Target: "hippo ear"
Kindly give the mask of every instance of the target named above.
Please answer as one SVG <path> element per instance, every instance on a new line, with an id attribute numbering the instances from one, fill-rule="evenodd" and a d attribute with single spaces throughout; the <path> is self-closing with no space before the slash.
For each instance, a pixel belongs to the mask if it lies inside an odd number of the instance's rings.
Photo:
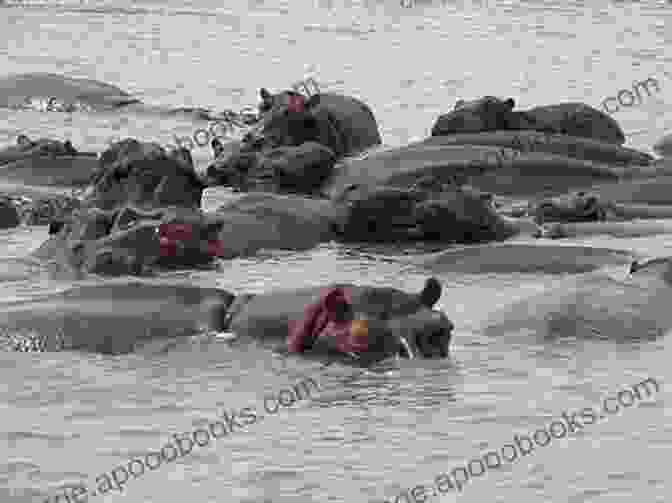
<path id="1" fill-rule="evenodd" d="M 462 106 L 463 106 L 465 102 L 463 99 L 458 99 L 460 100 L 457 100 L 454 106 L 454 110 L 456 110 Z"/>
<path id="2" fill-rule="evenodd" d="M 419 295 L 420 301 L 422 305 L 427 307 L 432 308 L 440 298 L 442 291 L 442 287 L 439 281 L 435 277 L 431 277 L 426 280 L 425 285 L 422 291 Z"/>
<path id="3" fill-rule="evenodd" d="M 270 92 L 265 88 L 260 88 L 260 96 L 261 100 L 265 102 L 271 100 L 272 100 L 272 96 Z"/>
<path id="4" fill-rule="evenodd" d="M 28 146 L 32 145 L 32 143 L 28 137 L 28 136 L 22 134 L 17 137 L 17 145 L 20 146 Z"/>
<path id="5" fill-rule="evenodd" d="M 507 98 L 509 99 L 505 100 L 505 103 L 512 111 L 515 106 L 515 102 L 513 98 Z"/>

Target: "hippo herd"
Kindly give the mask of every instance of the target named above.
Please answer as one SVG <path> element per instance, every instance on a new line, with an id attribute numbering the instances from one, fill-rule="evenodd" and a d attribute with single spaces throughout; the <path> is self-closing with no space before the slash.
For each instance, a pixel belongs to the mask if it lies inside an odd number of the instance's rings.
<path id="1" fill-rule="evenodd" d="M 211 267 L 216 261 L 253 254 L 262 249 L 307 250 L 325 241 L 394 243 L 434 241 L 450 248 L 422 264 L 429 271 L 461 270 L 470 272 L 543 270 L 573 274 L 572 285 L 516 307 L 492 327 L 543 324 L 547 333 L 583 333 L 608 337 L 617 320 L 627 315 L 630 330 L 659 336 L 672 326 L 659 295 L 671 287 L 668 260 L 641 262 L 633 254 L 581 246 L 533 245 L 528 239 L 610 234 L 637 236 L 672 232 L 672 164 L 624 146 L 625 136 L 616 120 L 583 103 L 566 103 L 515 111 L 515 100 L 487 96 L 470 102 L 458 101 L 453 110 L 438 117 L 427 139 L 396 148 L 384 147 L 372 109 L 358 99 L 329 92 L 306 96 L 295 91 L 271 92 L 261 88 L 258 121 L 241 140 L 211 143 L 214 159 L 204 172 L 197 172 L 189 150 L 126 138 L 99 154 L 78 151 L 69 141 L 21 137 L 0 153 L 0 229 L 25 224 L 49 225 L 49 238 L 31 254 L 54 274 L 79 279 L 89 275 L 145 277 L 167 269 Z M 206 329 L 277 341 L 290 352 L 312 353 L 364 365 L 395 355 L 411 358 L 446 358 L 454 324 L 434 307 L 441 294 L 441 283 L 431 276 L 420 293 L 349 284 L 236 296 L 224 290 L 150 284 L 137 279 L 104 281 L 9 307 L 0 316 L 5 346 L 18 350 L 82 350 L 116 354 L 130 352 L 157 337 L 182 337 Z M 130 107 L 149 109 L 120 89 L 99 82 L 47 74 L 31 74 L 0 79 L 0 106 L 13 106 L 31 96 L 48 96 L 105 110 Z M 627 278 L 610 287 L 620 294 L 607 298 L 602 283 L 616 280 L 582 274 L 612 263 L 631 264 Z M 240 195 L 211 213 L 202 210 L 203 191 L 216 186 L 228 186 Z M 572 324 L 562 321 L 579 307 L 588 313 Z M 522 209 L 506 202 L 518 198 L 529 202 Z M 579 331 L 579 320 L 590 327 Z"/>

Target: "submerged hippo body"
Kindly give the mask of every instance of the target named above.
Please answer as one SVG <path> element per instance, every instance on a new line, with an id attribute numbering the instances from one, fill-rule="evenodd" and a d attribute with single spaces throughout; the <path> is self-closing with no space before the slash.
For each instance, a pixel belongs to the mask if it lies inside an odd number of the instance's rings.
<path id="1" fill-rule="evenodd" d="M 438 136 L 462 133 L 474 133 L 501 130 L 531 130 L 587 138 L 620 145 L 625 142 L 625 135 L 616 121 L 606 114 L 583 103 L 566 103 L 536 107 L 525 111 L 514 111 L 515 101 L 511 98 L 504 100 L 490 95 L 471 101 L 459 100 L 452 111 L 439 117 L 432 129 L 432 136 Z"/>
<path id="2" fill-rule="evenodd" d="M 50 73 L 26 73 L 0 78 L 0 108 L 35 108 L 42 111 L 107 111 L 116 110 L 134 113 L 151 113 L 173 115 L 183 115 L 206 120 L 211 119 L 215 115 L 207 109 L 185 107 L 181 108 L 170 108 L 146 104 L 116 86 L 90 79 L 76 78 Z"/>
<path id="3" fill-rule="evenodd" d="M 163 285 L 136 283 L 111 283 L 79 287 L 32 301 L 4 305 L 0 318 L 2 345 L 7 349 L 30 351 L 78 350 L 116 354 L 132 352 L 155 339 L 184 338 L 209 330 L 230 330 L 237 336 L 268 340 L 278 348 L 302 353 L 341 358 L 346 356 L 335 343 L 334 328 L 337 321 L 345 331 L 345 337 L 363 337 L 353 347 L 360 349 L 349 356 L 365 365 L 398 354 L 428 358 L 447 357 L 453 325 L 443 313 L 432 309 L 441 294 L 441 284 L 431 277 L 420 294 L 409 294 L 396 289 L 353 285 L 330 285 L 320 288 L 307 288 L 236 297 L 222 290 L 181 285 Z M 346 294 L 347 302 L 339 306 L 339 312 L 328 312 L 321 322 L 309 319 L 315 307 L 326 294 L 337 289 Z M 308 327 L 309 331 L 299 347 L 290 336 L 297 326 Z"/>
<path id="4" fill-rule="evenodd" d="M 545 338 L 593 338 L 623 341 L 658 338 L 672 328 L 672 312 L 668 306 L 672 289 L 669 259 L 659 259 L 639 265 L 636 261 L 631 268 L 631 273 L 622 279 L 598 273 L 570 279 L 547 292 L 533 296 L 501 311 L 491 317 L 486 333 L 498 337 L 505 333 L 524 331 Z"/>
<path id="5" fill-rule="evenodd" d="M 644 180 L 624 180 L 619 183 L 597 185 L 586 191 L 571 193 L 556 197 L 550 197 L 531 204 L 531 211 L 538 223 L 549 223 L 541 234 L 547 237 L 571 237 L 583 235 L 608 234 L 624 237 L 637 237 L 672 233 L 672 177 L 662 176 Z"/>
<path id="6" fill-rule="evenodd" d="M 72 288 L 62 293 L 54 294 L 35 300 L 4 304 L 0 318 L 2 346 L 6 349 L 29 351 L 47 351 L 78 350 L 109 354 L 129 353 L 156 339 L 185 338 L 206 330 L 220 330 L 224 312 L 235 296 L 221 290 L 182 285 L 155 285 L 132 282 L 102 284 Z"/>
<path id="7" fill-rule="evenodd" d="M 286 341 L 288 326 L 301 319 L 308 325 L 312 324 L 306 307 L 320 303 L 331 290 L 341 289 L 347 298 L 348 306 L 342 316 L 346 324 L 356 320 L 363 321 L 368 327 L 368 349 L 358 356 L 365 362 L 411 351 L 415 356 L 428 358 L 447 357 L 453 325 L 443 313 L 432 309 L 441 294 L 441 284 L 435 279 L 429 278 L 419 294 L 409 294 L 396 289 L 343 284 L 274 292 L 255 296 L 241 306 L 234 307 L 231 330 L 238 335 L 263 336 L 264 339 Z M 305 340 L 293 350 L 299 351 L 338 352 L 332 343 L 335 339 L 321 335 L 329 332 L 329 324 L 320 328 L 318 323 L 312 340 Z"/>

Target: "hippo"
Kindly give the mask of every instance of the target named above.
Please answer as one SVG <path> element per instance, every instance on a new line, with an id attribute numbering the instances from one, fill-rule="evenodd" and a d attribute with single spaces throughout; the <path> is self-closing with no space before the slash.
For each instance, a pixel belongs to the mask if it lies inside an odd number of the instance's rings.
<path id="1" fill-rule="evenodd" d="M 337 284 L 276 291 L 260 294 L 232 294 L 223 290 L 185 285 L 153 284 L 131 281 L 79 286 L 31 301 L 14 302 L 3 307 L 0 323 L 4 348 L 22 351 L 52 351 L 73 350 L 112 354 L 124 354 L 139 350 L 156 339 L 182 339 L 209 331 L 230 331 L 240 339 L 260 339 L 273 345 L 276 349 L 331 360 L 340 359 L 354 364 L 367 366 L 390 357 L 423 358 L 448 358 L 453 325 L 444 313 L 433 309 L 441 294 L 442 287 L 437 279 L 429 277 L 420 293 L 407 293 L 397 289 L 350 284 Z"/>
<path id="2" fill-rule="evenodd" d="M 514 111 L 515 103 L 513 98 L 502 99 L 494 96 L 485 96 L 472 101 L 458 100 L 452 112 L 439 116 L 432 129 L 431 136 L 440 136 L 461 133 L 474 133 L 501 130 L 530 130 L 588 138 L 618 145 L 625 143 L 625 135 L 616 121 L 606 114 L 585 104 L 577 102 L 564 103 L 553 105 L 540 106 L 527 110 Z"/>
<path id="3" fill-rule="evenodd" d="M 277 179 L 292 183 L 304 178 L 309 173 L 316 172 L 311 177 L 314 181 L 308 190 L 314 190 L 331 173 L 335 162 L 346 156 L 351 156 L 381 144 L 381 138 L 375 118 L 370 108 L 358 99 L 333 93 L 317 93 L 308 98 L 294 91 L 284 91 L 273 95 L 263 87 L 260 91 L 261 102 L 259 106 L 260 120 L 257 126 L 240 141 L 234 142 L 225 151 L 219 142 L 212 144 L 216 159 L 208 168 L 208 175 L 219 184 L 228 184 L 235 173 L 243 173 L 243 177 L 268 178 L 277 173 Z"/>
<path id="4" fill-rule="evenodd" d="M 50 73 L 39 72 L 5 76 L 0 79 L 0 108 L 36 108 L 42 111 L 124 111 L 134 113 L 148 113 L 164 115 L 182 115 L 199 120 L 214 120 L 219 117 L 209 109 L 194 107 L 185 107 L 171 108 L 146 104 L 116 86 L 90 79 L 76 78 Z"/>
<path id="5" fill-rule="evenodd" d="M 569 278 L 549 291 L 532 296 L 493 314 L 486 324 L 485 334 L 501 337 L 503 333 L 518 334 L 533 334 L 540 339 L 601 339 L 619 342 L 654 340 L 666 334 L 672 326 L 672 315 L 666 295 L 672 292 L 670 261 L 670 257 L 632 263 L 622 275 L 599 272 Z"/>
<path id="6" fill-rule="evenodd" d="M 81 187 L 89 184 L 93 174 L 98 166 L 97 153 L 81 152 L 75 149 L 68 139 L 64 142 L 44 138 L 36 140 L 31 140 L 25 135 L 19 135 L 15 145 L 9 145 L 0 151 L 0 182 L 18 183 L 36 187 L 46 187 L 50 186 L 65 187 Z"/>
<path id="7" fill-rule="evenodd" d="M 530 210 L 538 224 L 546 224 L 541 231 L 540 236 L 553 238 L 605 234 L 635 237 L 670 233 L 672 229 L 672 198 L 669 193 L 672 183 L 672 177 L 662 176 L 644 180 L 630 180 L 593 186 L 590 190 L 575 192 L 556 197 L 545 198 L 530 205 Z"/>
<path id="8" fill-rule="evenodd" d="M 284 145 L 297 146 L 306 141 L 315 141 L 331 149 L 338 158 L 355 154 L 382 143 L 376 120 L 370 108 L 358 99 L 334 93 L 317 93 L 308 98 L 293 91 L 284 91 L 273 95 L 264 87 L 260 91 L 261 103 L 259 107 L 261 114 L 261 122 L 256 135 L 252 135 L 251 141 L 274 147 Z"/>

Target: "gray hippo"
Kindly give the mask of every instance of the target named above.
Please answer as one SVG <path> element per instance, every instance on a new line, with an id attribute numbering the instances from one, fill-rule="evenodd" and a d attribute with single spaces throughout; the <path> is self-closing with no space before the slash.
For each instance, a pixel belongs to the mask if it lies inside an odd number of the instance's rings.
<path id="1" fill-rule="evenodd" d="M 454 110 L 439 117 L 432 128 L 432 137 L 460 133 L 474 133 L 501 130 L 530 130 L 588 138 L 618 145 L 625 143 L 625 135 L 616 121 L 606 114 L 585 104 L 576 102 L 535 107 L 531 109 L 514 111 L 515 103 L 513 98 L 502 99 L 491 96 L 486 96 L 472 101 L 457 100 Z"/>
<path id="2" fill-rule="evenodd" d="M 157 339 L 182 339 L 208 331 L 231 331 L 241 339 L 254 338 L 266 341 L 280 350 L 367 365 L 395 355 L 413 358 L 447 358 L 453 325 L 444 313 L 432 309 L 441 295 L 441 283 L 430 277 L 421 292 L 413 295 L 396 289 L 347 284 L 338 284 L 271 292 L 257 295 L 242 294 L 237 296 L 222 290 L 183 285 L 149 284 L 136 282 L 110 283 L 76 287 L 32 301 L 15 302 L 4 306 L 0 315 L 1 338 L 5 349 L 29 351 L 79 350 L 109 354 L 130 353 Z"/>
<path id="3" fill-rule="evenodd" d="M 643 180 L 629 180 L 618 183 L 598 184 L 585 191 L 571 193 L 556 197 L 549 197 L 531 203 L 529 212 L 534 216 L 537 223 L 546 224 L 541 232 L 541 236 L 554 238 L 601 234 L 638 237 L 672 232 L 672 198 L 669 193 L 672 188 L 672 176 L 661 176 Z"/>
<path id="4" fill-rule="evenodd" d="M 5 76 L 0 79 L 0 107 L 9 108 L 35 108 L 42 111 L 127 111 L 133 113 L 151 113 L 169 115 L 182 115 L 201 120 L 209 120 L 218 118 L 216 114 L 208 109 L 189 107 L 170 108 L 146 104 L 117 87 L 106 83 L 90 79 L 74 78 L 57 74 L 39 72 Z"/>
<path id="5" fill-rule="evenodd" d="M 97 153 L 83 152 L 76 150 L 68 139 L 64 142 L 48 139 L 31 140 L 26 135 L 18 135 L 16 144 L 7 146 L 0 151 L 0 182 L 8 182 L 40 187 L 52 186 L 65 187 L 81 187 L 89 184 L 93 174 L 98 166 Z"/>
<path id="6" fill-rule="evenodd" d="M 672 291 L 670 268 L 670 258 L 642 262 L 633 262 L 624 278 L 599 272 L 568 279 L 561 284 L 544 293 L 528 298 L 492 315 L 484 332 L 500 338 L 504 332 L 513 334 L 530 333 L 543 339 L 570 338 L 574 339 L 593 338 L 617 341 L 626 341 L 654 339 L 664 335 L 672 326 L 672 315 L 667 297 Z"/>
<path id="7" fill-rule="evenodd" d="M 253 177 L 258 179 L 275 177 L 286 186 L 304 178 L 311 172 L 312 188 L 323 181 L 332 172 L 335 161 L 381 144 L 381 138 L 375 118 L 370 108 L 358 99 L 333 93 L 317 93 L 308 98 L 293 91 L 285 91 L 274 95 L 262 87 L 260 91 L 260 122 L 241 142 L 233 142 L 225 150 L 218 141 L 212 144 L 216 159 L 208 168 L 208 174 L 216 184 L 231 184 L 241 173 L 243 178 Z"/>
<path id="8" fill-rule="evenodd" d="M 260 91 L 261 102 L 260 106 L 261 118 L 260 126 L 249 141 L 273 147 L 282 146 L 297 146 L 309 140 L 324 145 L 332 150 L 338 158 L 357 153 L 381 143 L 377 122 L 369 106 L 358 99 L 334 93 L 318 93 L 307 98 L 301 94 L 291 91 L 286 91 L 273 95 L 263 87 Z"/>

